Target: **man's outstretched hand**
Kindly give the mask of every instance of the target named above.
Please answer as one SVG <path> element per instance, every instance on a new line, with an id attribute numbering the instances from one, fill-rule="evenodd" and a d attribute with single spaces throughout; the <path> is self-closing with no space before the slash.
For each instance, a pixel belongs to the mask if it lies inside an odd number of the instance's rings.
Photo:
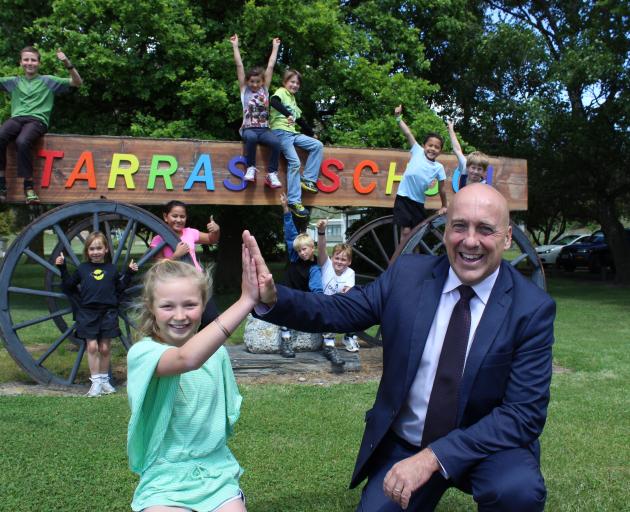
<path id="1" fill-rule="evenodd" d="M 249 231 L 245 230 L 242 235 L 243 243 L 249 252 L 250 256 L 254 261 L 258 284 L 259 296 L 259 303 L 271 306 L 275 305 L 277 298 L 277 293 L 273 277 L 266 264 L 260 250 L 255 238 Z"/>

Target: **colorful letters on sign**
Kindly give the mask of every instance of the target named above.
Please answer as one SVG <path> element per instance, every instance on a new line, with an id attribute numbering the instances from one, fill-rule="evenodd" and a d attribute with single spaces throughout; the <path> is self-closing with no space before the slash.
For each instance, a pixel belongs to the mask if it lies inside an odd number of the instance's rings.
<path id="1" fill-rule="evenodd" d="M 131 153 L 113 153 L 107 176 L 107 189 L 120 189 L 135 190 L 140 181 L 138 173 L 142 164 L 148 171 L 145 185 L 142 178 L 142 186 L 149 190 L 174 190 L 174 179 L 179 172 L 187 176 L 182 191 L 203 187 L 210 192 L 215 190 L 214 172 L 211 155 L 207 153 L 200 154 L 190 171 L 179 166 L 178 159 L 174 155 L 160 154 L 153 154 L 148 162 L 140 162 L 137 156 Z M 334 193 L 345 183 L 351 184 L 355 192 L 364 195 L 372 194 L 378 187 L 376 177 L 382 173 L 386 173 L 385 195 L 392 195 L 395 183 L 400 183 L 403 173 L 397 173 L 397 162 L 393 161 L 389 162 L 387 169 L 379 168 L 378 164 L 372 160 L 361 160 L 354 168 L 346 169 L 345 163 L 336 158 L 327 158 L 322 162 L 320 178 L 317 182 L 318 189 L 324 193 Z M 80 188 L 97 189 L 97 175 L 101 175 L 105 170 L 96 168 L 93 152 L 86 150 L 81 153 L 66 180 L 64 185 L 66 189 Z M 230 159 L 227 165 L 229 176 L 219 183 L 228 191 L 239 192 L 247 189 L 249 183 L 243 180 L 246 160 L 243 156 L 237 155 Z M 65 156 L 64 151 L 43 149 L 37 155 L 44 159 L 41 181 L 41 188 L 49 188 L 55 164 Z M 459 172 L 455 171 L 452 178 L 452 186 L 454 193 L 459 190 Z M 431 196 L 438 194 L 437 181 L 424 194 Z M 492 183 L 494 170 L 491 165 L 488 169 L 488 183 Z M 341 176 L 348 178 L 343 183 Z"/>

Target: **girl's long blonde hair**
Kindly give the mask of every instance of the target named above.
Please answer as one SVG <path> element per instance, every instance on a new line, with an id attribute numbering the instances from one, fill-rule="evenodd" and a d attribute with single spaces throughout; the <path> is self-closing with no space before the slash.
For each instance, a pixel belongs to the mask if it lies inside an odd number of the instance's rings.
<path id="1" fill-rule="evenodd" d="M 137 306 L 138 311 L 137 318 L 137 322 L 138 338 L 147 337 L 158 340 L 162 340 L 160 334 L 153 311 L 155 287 L 158 281 L 166 281 L 176 279 L 189 279 L 198 286 L 201 295 L 202 303 L 205 307 L 210 295 L 210 282 L 206 272 L 199 272 L 193 265 L 175 260 L 163 259 L 154 264 L 145 274 L 143 280 L 143 291 Z"/>

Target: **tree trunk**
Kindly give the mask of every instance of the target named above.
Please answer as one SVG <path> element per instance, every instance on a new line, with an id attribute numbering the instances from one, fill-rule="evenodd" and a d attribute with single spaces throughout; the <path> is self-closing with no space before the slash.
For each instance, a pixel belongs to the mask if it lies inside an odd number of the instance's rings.
<path id="1" fill-rule="evenodd" d="M 242 232 L 244 228 L 241 216 L 237 214 L 227 215 L 221 216 L 221 232 L 217 260 L 217 266 L 214 273 L 214 288 L 215 292 L 221 292 L 232 291 L 240 289 L 242 272 L 241 253 Z"/>
<path id="2" fill-rule="evenodd" d="M 629 241 L 623 226 L 619 220 L 615 206 L 613 201 L 608 198 L 604 198 L 599 201 L 598 210 L 598 219 L 605 234 L 612 256 L 616 270 L 615 282 L 625 285 L 630 285 L 630 245 Z"/>

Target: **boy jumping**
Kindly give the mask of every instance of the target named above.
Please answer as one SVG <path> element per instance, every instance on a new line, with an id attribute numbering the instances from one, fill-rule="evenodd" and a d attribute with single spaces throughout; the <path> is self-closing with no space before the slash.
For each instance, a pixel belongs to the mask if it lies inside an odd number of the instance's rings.
<path id="1" fill-rule="evenodd" d="M 459 184 L 460 188 L 464 186 L 468 183 L 486 183 L 487 175 L 487 169 L 489 165 L 489 159 L 487 155 L 481 152 L 477 151 L 470 153 L 466 158 L 463 152 L 454 130 L 454 123 L 449 120 L 447 126 L 453 151 L 457 157 L 458 161 L 458 167 L 455 171 L 460 170 L 460 177 Z"/>
<path id="2" fill-rule="evenodd" d="M 443 138 L 438 133 L 430 133 L 425 136 L 422 147 L 418 144 L 410 129 L 402 119 L 402 104 L 394 109 L 397 121 L 411 148 L 411 157 L 404 172 L 402 180 L 398 189 L 394 205 L 393 214 L 394 223 L 402 228 L 401 244 L 407 239 L 412 228 L 428 217 L 424 210 L 425 197 L 425 191 L 434 179 L 438 178 L 438 189 L 442 205 L 437 213 L 444 214 L 447 210 L 447 199 L 445 187 L 446 174 L 443 166 L 435 160 L 441 152 L 443 145 Z"/>

